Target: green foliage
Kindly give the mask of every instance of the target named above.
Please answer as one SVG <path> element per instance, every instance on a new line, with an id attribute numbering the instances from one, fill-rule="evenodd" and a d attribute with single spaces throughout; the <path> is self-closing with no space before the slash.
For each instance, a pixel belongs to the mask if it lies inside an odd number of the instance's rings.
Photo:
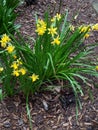
<path id="1" fill-rule="evenodd" d="M 0 102 L 3 98 L 2 89 L 0 89 Z"/>
<path id="2" fill-rule="evenodd" d="M 16 19 L 17 15 L 14 11 L 19 4 L 20 1 L 18 0 L 0 0 L 0 35 L 2 35 L 2 34 L 7 32 L 6 27 L 8 29 L 10 33 L 12 33 L 16 30 L 15 29 L 19 27 L 19 26 L 14 24 L 14 23 Z"/>
<path id="3" fill-rule="evenodd" d="M 35 40 L 33 37 L 33 40 L 32 45 L 27 43 L 18 32 L 17 34 L 18 40 L 15 39 L 13 35 L 10 34 L 11 40 L 7 43 L 6 47 L 4 47 L 3 42 L 3 36 L 1 39 L 2 47 L 0 53 L 1 67 L 5 68 L 4 69 L 1 73 L 1 77 L 2 81 L 3 89 L 8 95 L 11 95 L 15 93 L 13 92 L 19 92 L 21 91 L 27 96 L 37 91 L 41 91 L 43 89 L 43 85 L 53 81 L 56 80 L 58 81 L 63 80 L 68 81 L 74 92 L 78 102 L 79 104 L 78 96 L 79 92 L 83 96 L 83 92 L 82 87 L 80 81 L 86 84 L 89 80 L 87 76 L 87 75 L 98 76 L 98 72 L 95 70 L 95 66 L 91 60 L 91 55 L 93 54 L 93 50 L 95 46 L 91 45 L 83 45 L 84 40 L 89 36 L 89 32 L 91 31 L 91 26 L 83 26 L 74 28 L 68 21 L 67 23 L 67 12 L 65 16 L 60 16 L 62 15 L 58 14 L 51 19 L 46 12 L 44 21 L 37 18 L 37 15 L 36 18 L 36 36 Z M 12 46 L 15 48 L 11 50 Z M 29 46 L 34 46 L 32 47 Z"/>

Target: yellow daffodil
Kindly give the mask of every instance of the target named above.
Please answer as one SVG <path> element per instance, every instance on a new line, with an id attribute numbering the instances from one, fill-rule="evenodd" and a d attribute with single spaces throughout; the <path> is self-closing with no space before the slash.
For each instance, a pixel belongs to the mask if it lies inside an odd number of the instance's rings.
<path id="1" fill-rule="evenodd" d="M 8 37 L 10 36 L 8 36 L 5 34 L 4 34 L 1 39 L 0 41 L 1 45 L 1 47 L 2 47 L 4 48 L 8 45 L 6 44 L 12 40 Z"/>
<path id="2" fill-rule="evenodd" d="M 19 70 L 14 70 L 12 74 L 14 76 L 18 77 L 19 75 Z"/>
<path id="3" fill-rule="evenodd" d="M 98 31 L 98 23 L 96 23 L 96 24 L 92 26 L 92 30 Z"/>
<path id="4" fill-rule="evenodd" d="M 18 69 L 21 64 L 22 66 L 22 62 L 20 58 L 18 59 L 12 63 L 11 68 L 16 69 Z"/>
<path id="5" fill-rule="evenodd" d="M 26 69 L 25 68 L 22 68 L 18 71 L 23 75 L 27 74 L 26 73 Z"/>
<path id="6" fill-rule="evenodd" d="M 98 66 L 97 65 L 95 69 L 96 69 L 97 72 L 98 70 Z"/>
<path id="7" fill-rule="evenodd" d="M 90 27 L 91 26 L 83 26 L 81 27 L 80 28 L 80 32 L 87 32 L 85 31 L 89 32 L 91 30 Z"/>
<path id="8" fill-rule="evenodd" d="M 5 69 L 2 67 L 0 67 L 0 73 Z"/>
<path id="9" fill-rule="evenodd" d="M 51 22 L 55 22 L 56 18 L 54 16 L 51 20 Z"/>
<path id="10" fill-rule="evenodd" d="M 61 19 L 61 14 L 58 14 L 57 12 L 56 16 L 55 16 L 58 21 Z"/>
<path id="11" fill-rule="evenodd" d="M 5 49 L 9 52 L 7 53 L 12 53 L 13 52 L 15 47 L 11 45 L 10 45 Z"/>
<path id="12" fill-rule="evenodd" d="M 29 77 L 33 80 L 31 81 L 34 82 L 38 79 L 39 79 L 39 76 L 35 74 L 31 74 L 33 75 Z"/>
<path id="13" fill-rule="evenodd" d="M 58 35 L 56 38 L 55 37 L 52 43 L 54 45 L 55 44 L 59 45 L 60 43 L 60 39 Z"/>
<path id="14" fill-rule="evenodd" d="M 18 65 L 16 61 L 14 61 L 11 66 L 11 68 L 16 69 L 14 70 L 18 69 L 19 65 L 19 63 Z"/>
<path id="15" fill-rule="evenodd" d="M 86 37 L 86 39 L 91 35 L 88 33 L 87 32 L 84 36 L 85 39 Z"/>
<path id="16" fill-rule="evenodd" d="M 42 27 L 40 26 L 46 27 L 46 24 L 43 20 L 39 19 L 38 20 L 37 27 Z"/>
<path id="17" fill-rule="evenodd" d="M 48 28 L 48 32 L 49 30 L 48 34 L 51 34 L 53 36 L 58 33 L 55 31 L 58 29 L 51 26 L 52 27 Z"/>
<path id="18" fill-rule="evenodd" d="M 76 28 L 72 25 L 69 26 L 69 27 L 71 31 L 74 31 L 75 29 Z"/>
<path id="19" fill-rule="evenodd" d="M 23 64 L 20 58 L 16 60 L 16 61 L 18 65 L 22 65 Z"/>
<path id="20" fill-rule="evenodd" d="M 39 19 L 37 25 L 37 29 L 34 31 L 38 33 L 38 35 L 43 35 L 45 33 L 46 29 L 46 23 L 42 20 Z"/>
<path id="21" fill-rule="evenodd" d="M 45 32 L 47 30 L 41 27 L 38 27 L 36 30 L 36 31 L 38 34 L 39 35 L 43 35 Z"/>
<path id="22" fill-rule="evenodd" d="M 55 22 L 56 18 L 58 21 L 61 19 L 61 14 L 59 14 L 57 13 L 51 20 L 51 22 Z"/>
<path id="23" fill-rule="evenodd" d="M 13 58 L 16 59 L 18 57 L 15 55 L 13 55 Z"/>
<path id="24" fill-rule="evenodd" d="M 90 32 L 91 30 L 90 25 L 86 26 L 82 26 L 80 27 L 80 31 L 81 33 L 85 33 L 86 32 L 86 34 L 84 36 L 84 38 L 88 38 L 90 36 Z"/>

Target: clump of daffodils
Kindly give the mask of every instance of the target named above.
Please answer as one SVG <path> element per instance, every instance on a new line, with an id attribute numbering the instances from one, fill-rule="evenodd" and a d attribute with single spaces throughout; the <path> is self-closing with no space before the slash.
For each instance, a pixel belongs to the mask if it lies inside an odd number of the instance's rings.
<path id="1" fill-rule="evenodd" d="M 12 54 L 12 56 L 14 59 L 14 61 L 12 62 L 10 67 L 12 68 L 12 75 L 16 77 L 22 76 L 26 75 L 27 71 L 25 67 L 23 65 L 21 58 L 17 58 L 17 57 L 15 53 L 15 45 L 14 47 L 11 43 L 11 40 L 7 34 L 3 34 L 5 35 L 2 35 L 0 42 L 1 44 L 0 45 L 7 53 L 8 54 Z M 43 35 L 45 33 L 46 29 L 46 23 L 44 21 L 40 20 L 39 19 L 37 26 L 38 27 L 37 30 L 39 35 Z M 29 77 L 32 81 L 33 82 L 34 82 L 39 79 L 39 76 L 35 74 L 33 74 L 30 76 Z M 1 74 L 4 69 L 3 67 L 0 67 L 0 72 Z"/>
<path id="2" fill-rule="evenodd" d="M 34 49 L 34 51 L 31 52 L 30 54 L 31 57 L 30 59 L 28 59 L 28 61 L 24 64 L 22 59 L 24 57 L 25 61 L 27 58 L 29 58 L 29 55 L 26 55 L 27 57 L 25 58 L 25 56 L 24 53 L 21 53 L 21 54 L 23 54 L 22 58 L 19 58 L 20 56 L 16 55 L 16 54 L 20 54 L 20 53 L 17 53 L 18 51 L 21 52 L 22 49 L 19 48 L 23 48 L 17 43 L 18 45 L 16 46 L 12 44 L 12 42 L 11 40 L 7 34 L 2 35 L 1 40 L 0 40 L 0 46 L 1 46 L 0 50 L 2 50 L 3 49 L 4 51 L 3 51 L 5 54 L 6 57 L 8 56 L 8 58 L 7 59 L 9 60 L 9 63 L 8 63 L 9 65 L 8 69 L 12 70 L 10 71 L 10 74 L 13 77 L 21 80 L 18 81 L 23 80 L 23 81 L 26 81 L 24 79 L 29 79 L 28 82 L 30 81 L 30 85 L 33 85 L 31 84 L 31 81 L 32 83 L 37 84 L 35 83 L 38 79 L 40 84 L 40 80 L 42 83 L 41 78 L 43 78 L 43 81 L 45 76 L 41 75 L 45 73 L 43 71 L 46 69 L 43 69 L 43 65 L 45 68 L 48 68 L 48 62 L 50 62 L 51 61 L 51 64 L 52 64 L 52 59 L 54 60 L 53 63 L 55 63 L 55 65 L 54 66 L 52 65 L 52 67 L 53 69 L 56 69 L 54 68 L 56 65 L 58 68 L 63 69 L 61 68 L 63 64 L 63 60 L 62 59 L 64 59 L 64 61 L 68 61 L 66 60 L 66 56 L 62 58 L 61 61 L 62 61 L 62 63 L 60 64 L 60 67 L 58 67 L 59 65 L 58 65 L 58 61 L 57 61 L 57 64 L 56 64 L 56 59 L 58 60 L 60 56 L 62 56 L 63 53 L 61 53 L 63 50 L 64 54 L 68 54 L 64 52 L 64 51 L 66 51 L 66 42 L 67 41 L 66 38 L 67 38 L 67 34 L 68 34 L 69 41 L 67 42 L 67 47 L 69 42 L 70 43 L 69 47 L 73 44 L 73 36 L 72 39 L 70 37 L 72 33 L 74 33 L 76 28 L 72 24 L 67 24 L 66 25 L 64 24 L 65 27 L 64 27 L 64 31 L 61 32 L 61 28 L 63 30 L 61 26 L 59 26 L 61 22 L 62 23 L 61 19 L 62 20 L 61 14 L 59 14 L 57 13 L 54 17 L 52 17 L 52 19 L 49 20 L 49 23 L 44 21 L 45 20 L 39 19 L 37 20 L 37 22 L 36 22 L 36 30 L 35 31 L 37 34 L 38 35 L 38 40 L 35 40 L 39 42 L 36 42 L 37 46 Z M 90 24 L 90 25 L 83 25 L 83 26 L 77 27 L 77 29 L 76 32 L 78 32 L 77 38 L 78 36 L 81 36 L 82 38 L 84 37 L 84 39 L 88 38 L 90 36 L 90 34 L 92 31 L 98 31 L 98 23 L 95 24 Z M 44 55 L 46 54 L 46 52 L 48 53 L 48 48 L 49 48 L 50 53 L 51 55 L 48 55 L 51 56 L 50 58 L 49 61 L 47 61 L 47 57 L 45 58 L 45 65 L 44 62 L 42 63 L 42 67 L 39 68 L 42 68 L 42 71 L 40 71 L 38 72 L 38 75 L 35 72 L 37 72 L 37 70 L 35 70 L 36 69 L 36 67 L 34 67 L 35 65 L 38 66 L 39 64 L 38 63 L 40 63 L 40 57 L 43 58 L 41 59 L 41 62 L 44 61 Z M 0 66 L 0 75 L 2 75 L 4 71 L 3 70 L 6 69 L 6 65 L 4 66 L 4 68 L 2 66 Z M 38 53 L 38 57 L 36 53 L 37 52 L 42 49 L 42 54 L 41 53 L 40 54 Z M 36 62 L 32 63 L 33 61 L 31 61 L 31 58 L 32 58 L 32 59 L 35 58 L 34 61 L 39 61 L 39 62 L 36 63 Z M 49 73 L 50 70 L 50 66 L 49 66 L 49 70 L 47 69 L 48 71 L 47 71 L 47 74 Z M 32 58 L 31 53 L 33 53 L 34 52 L 34 57 Z M 98 71 L 98 66 L 95 67 L 96 71 Z M 56 57 L 55 60 L 53 59 L 55 57 L 55 54 L 57 55 L 58 54 L 58 56 Z M 52 51 L 54 51 L 57 48 L 57 50 L 55 51 L 56 53 L 52 53 Z M 25 54 L 27 54 L 29 52 L 25 49 L 24 51 L 25 52 L 25 50 L 26 50 L 26 53 Z M 63 46 L 62 45 L 64 43 L 64 46 L 65 48 L 63 49 Z M 43 72 L 42 74 L 40 74 L 40 72 Z M 13 58 L 11 60 L 8 59 Z M 66 65 L 66 63 L 64 63 L 64 65 Z M 52 75 L 52 71 L 51 71 L 51 75 Z M 60 51 L 59 51 L 59 48 L 60 48 Z M 44 53 L 44 50 L 45 50 L 45 53 Z M 39 57 L 39 59 L 36 58 Z M 71 63 L 71 62 L 68 62 L 68 63 Z M 28 66 L 26 69 L 26 66 Z M 46 77 L 49 77 L 46 75 Z M 44 46 L 42 44 L 44 44 Z M 18 47 L 18 45 L 20 46 Z M 49 45 L 49 47 L 47 47 Z M 60 48 L 61 46 L 62 48 Z M 52 51 L 50 51 L 51 49 Z M 58 71 L 59 69 L 57 69 Z M 69 53 L 68 53 L 69 56 Z M 28 84 L 27 87 L 28 87 Z M 71 43 L 72 42 L 72 44 Z M 39 45 L 40 44 L 40 46 Z M 30 62 L 29 61 L 30 60 Z M 50 65 L 50 63 L 49 64 Z M 66 67 L 65 68 L 66 69 Z M 32 71 L 33 70 L 33 72 Z"/>
<path id="3" fill-rule="evenodd" d="M 93 31 L 98 31 L 98 23 L 95 24 L 85 25 L 84 25 L 80 27 L 79 28 L 81 33 L 85 33 L 84 38 L 88 38 L 90 35 L 92 30 Z"/>
<path id="4" fill-rule="evenodd" d="M 13 70 L 12 75 L 16 77 L 18 77 L 22 75 L 22 76 L 26 74 L 27 72 L 26 68 L 22 66 L 24 65 L 23 64 L 20 58 L 18 59 L 15 61 L 14 60 L 11 66 L 12 69 L 13 67 Z M 32 81 L 33 82 L 34 82 L 39 79 L 39 76 L 34 73 L 35 74 L 33 74 L 30 76 L 29 77 Z"/>
<path id="5" fill-rule="evenodd" d="M 51 24 L 49 28 L 47 28 L 46 23 L 42 20 L 38 19 L 36 32 L 39 33 L 37 34 L 42 36 L 47 30 L 48 32 L 48 34 L 51 35 L 52 39 L 51 44 L 56 45 L 54 44 L 59 45 L 60 43 L 60 39 L 59 35 L 57 31 L 58 31 L 57 28 L 56 26 L 55 28 L 55 23 L 57 19 L 58 22 L 61 18 L 61 15 L 57 13 L 51 20 Z"/>
<path id="6" fill-rule="evenodd" d="M 23 76 L 24 75 L 28 72 L 27 71 L 25 67 L 23 67 L 23 64 L 20 58 L 18 59 L 12 62 L 14 63 L 11 64 L 11 68 L 13 68 L 13 70 L 12 75 L 16 77 L 19 77 L 21 74 Z M 34 82 L 39 79 L 39 76 L 34 73 L 35 74 L 33 74 L 30 76 L 29 77 L 32 81 L 33 82 Z"/>

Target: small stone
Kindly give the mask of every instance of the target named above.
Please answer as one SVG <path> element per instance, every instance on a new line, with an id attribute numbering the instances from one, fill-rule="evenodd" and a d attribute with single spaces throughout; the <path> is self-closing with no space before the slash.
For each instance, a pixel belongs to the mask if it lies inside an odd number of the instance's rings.
<path id="1" fill-rule="evenodd" d="M 23 127 L 23 130 L 27 130 L 27 128 L 25 127 Z"/>
<path id="2" fill-rule="evenodd" d="M 94 130 L 93 126 L 91 126 L 86 129 L 88 130 Z"/>
<path id="3" fill-rule="evenodd" d="M 23 120 L 21 119 L 19 120 L 18 121 L 19 126 L 23 125 Z"/>
<path id="4" fill-rule="evenodd" d="M 56 129 L 57 129 L 58 126 L 54 126 L 51 128 Z"/>
<path id="5" fill-rule="evenodd" d="M 43 101 L 43 105 L 45 110 L 48 111 L 48 105 L 46 101 L 44 99 Z"/>
<path id="6" fill-rule="evenodd" d="M 62 125 L 65 127 L 69 125 L 69 122 L 65 123 Z"/>
<path id="7" fill-rule="evenodd" d="M 13 130 L 16 130 L 16 126 L 15 127 L 14 125 Z"/>
<path id="8" fill-rule="evenodd" d="M 6 122 L 3 124 L 5 128 L 10 128 L 11 127 L 11 123 L 10 122 Z"/>
<path id="9" fill-rule="evenodd" d="M 88 116 L 85 116 L 85 120 L 86 122 L 90 122 L 90 120 Z"/>

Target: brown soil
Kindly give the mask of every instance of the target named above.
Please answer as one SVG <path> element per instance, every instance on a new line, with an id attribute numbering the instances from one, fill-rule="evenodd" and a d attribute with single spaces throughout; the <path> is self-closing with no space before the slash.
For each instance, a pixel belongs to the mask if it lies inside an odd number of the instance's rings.
<path id="1" fill-rule="evenodd" d="M 81 97 L 80 98 L 82 105 L 82 109 L 80 110 L 79 108 L 78 119 L 77 121 L 76 118 L 76 111 L 75 102 L 73 101 L 66 105 L 67 104 L 62 104 L 62 103 L 59 99 L 59 94 L 58 94 L 51 92 L 37 93 L 31 97 L 30 98 L 29 100 L 30 110 L 32 118 L 32 123 L 33 127 L 32 130 L 98 130 L 98 93 L 97 95 L 98 89 L 94 86 L 95 84 L 98 88 L 98 83 L 97 79 L 91 78 L 91 81 L 89 85 L 88 83 L 88 87 L 92 92 L 94 100 L 90 100 L 90 98 L 88 94 L 88 88 L 87 90 L 83 84 L 85 95 Z M 20 95 L 16 95 L 13 97 L 6 97 L 0 104 L 0 130 L 30 130 L 29 122 L 26 111 L 26 106 L 25 99 L 21 93 Z M 51 15 L 59 10 L 59 0 L 55 4 L 55 0 L 39 0 L 37 4 L 35 5 L 30 6 L 26 7 L 26 6 L 27 5 L 23 4 L 15 11 L 17 11 L 19 15 L 16 22 L 21 24 L 21 33 L 25 36 L 34 36 L 34 32 L 35 18 L 34 13 L 35 15 L 36 11 L 39 17 L 43 17 L 44 12 L 49 8 L 47 7 L 49 7 L 51 11 Z M 92 23 L 97 23 L 98 21 L 98 15 L 92 7 L 92 6 L 89 1 L 90 0 L 85 0 L 85 2 L 82 0 L 62 0 L 62 5 L 60 9 L 61 13 L 64 13 L 67 8 L 69 11 L 69 15 L 68 19 L 75 25 L 87 24 Z M 96 33 L 92 35 L 90 39 L 88 39 L 87 43 L 91 43 L 98 42 L 98 34 Z M 67 95 L 69 99 L 68 100 L 70 100 L 74 99 L 74 94 L 70 95 L 73 97 L 68 96 L 66 90 L 63 95 L 65 98 L 64 100 L 66 100 L 66 95 Z M 74 19 L 72 18 L 77 14 L 78 14 L 77 19 L 72 20 Z M 95 50 L 96 54 L 98 53 L 97 49 Z"/>

